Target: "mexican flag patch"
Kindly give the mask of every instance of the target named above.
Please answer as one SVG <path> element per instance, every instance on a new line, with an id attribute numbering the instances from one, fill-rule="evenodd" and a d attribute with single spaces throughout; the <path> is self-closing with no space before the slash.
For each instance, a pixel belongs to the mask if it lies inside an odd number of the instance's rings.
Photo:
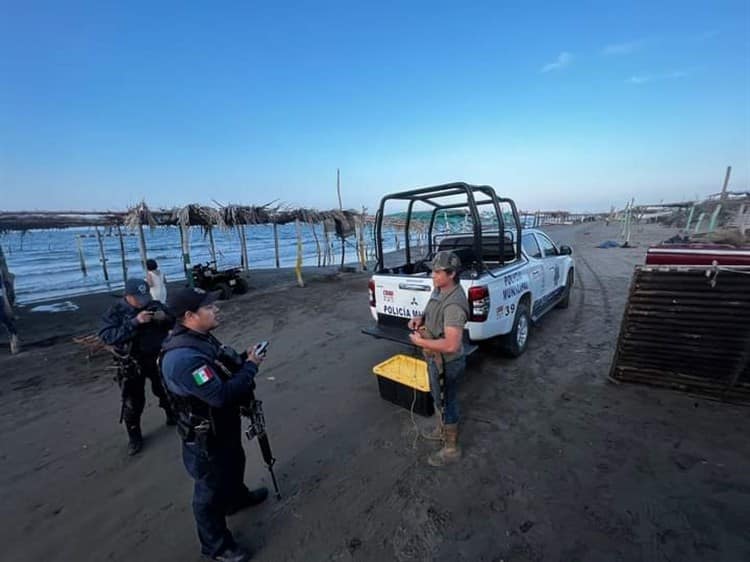
<path id="1" fill-rule="evenodd" d="M 192 372 L 193 378 L 197 386 L 201 386 L 209 381 L 214 378 L 214 374 L 208 366 L 205 365 Z"/>

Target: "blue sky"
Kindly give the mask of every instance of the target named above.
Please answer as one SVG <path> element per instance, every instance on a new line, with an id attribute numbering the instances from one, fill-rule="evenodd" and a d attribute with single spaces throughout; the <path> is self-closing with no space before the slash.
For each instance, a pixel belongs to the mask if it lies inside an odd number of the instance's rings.
<path id="1" fill-rule="evenodd" d="M 325 209 L 336 206 L 336 167 L 341 168 L 344 206 L 374 208 L 384 192 L 456 180 L 490 184 L 526 209 L 605 210 L 634 196 L 641 203 L 676 200 L 719 191 L 727 164 L 734 165 L 731 189 L 750 189 L 750 14 L 747 2 L 590 2 L 586 3 L 496 2 L 401 2 L 209 3 L 45 3 L 1 1 L 0 24 L 0 209 L 121 209 L 144 198 L 153 207 L 212 201 L 257 204 L 273 200 Z"/>

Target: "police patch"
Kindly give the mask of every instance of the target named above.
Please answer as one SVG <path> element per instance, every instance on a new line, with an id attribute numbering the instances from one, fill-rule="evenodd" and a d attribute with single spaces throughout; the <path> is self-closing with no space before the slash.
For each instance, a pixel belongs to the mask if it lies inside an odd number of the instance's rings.
<path id="1" fill-rule="evenodd" d="M 206 365 L 205 365 L 192 372 L 193 378 L 197 386 L 201 386 L 206 383 L 210 381 L 215 376 L 211 369 Z"/>

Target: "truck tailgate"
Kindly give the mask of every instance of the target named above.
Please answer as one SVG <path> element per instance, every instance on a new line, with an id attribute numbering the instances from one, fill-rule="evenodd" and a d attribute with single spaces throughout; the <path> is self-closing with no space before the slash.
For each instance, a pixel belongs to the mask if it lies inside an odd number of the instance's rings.
<path id="1" fill-rule="evenodd" d="M 433 290 L 432 280 L 428 278 L 416 278 L 400 276 L 376 275 L 373 279 L 375 287 L 375 304 L 377 315 L 408 319 L 422 314 Z"/>

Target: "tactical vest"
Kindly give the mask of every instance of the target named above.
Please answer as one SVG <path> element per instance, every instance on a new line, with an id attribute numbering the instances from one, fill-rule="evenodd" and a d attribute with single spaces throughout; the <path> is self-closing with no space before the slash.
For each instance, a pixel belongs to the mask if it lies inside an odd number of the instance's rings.
<path id="1" fill-rule="evenodd" d="M 212 433 L 216 432 L 216 419 L 226 414 L 225 409 L 214 408 L 205 402 L 192 395 L 182 396 L 170 391 L 164 379 L 164 386 L 173 408 L 178 416 L 178 429 L 182 438 L 187 441 L 193 440 L 196 427 L 210 423 Z M 192 348 L 208 358 L 212 365 L 217 367 L 217 375 L 223 382 L 228 379 L 232 371 L 225 364 L 220 361 L 222 345 L 212 334 L 201 334 L 188 329 L 182 326 L 177 326 L 173 331 L 171 336 L 165 341 L 159 358 L 160 368 L 164 355 L 172 350 L 180 348 Z"/>

